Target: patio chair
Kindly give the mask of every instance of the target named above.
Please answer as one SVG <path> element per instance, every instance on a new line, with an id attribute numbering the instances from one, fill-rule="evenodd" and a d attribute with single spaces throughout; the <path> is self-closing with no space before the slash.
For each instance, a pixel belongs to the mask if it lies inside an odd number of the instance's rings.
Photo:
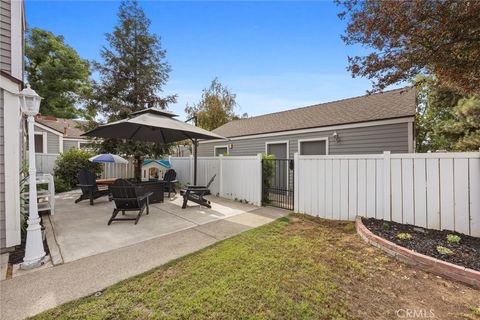
<path id="1" fill-rule="evenodd" d="M 216 176 L 215 174 L 210 180 L 206 186 L 200 186 L 186 185 L 185 189 L 181 190 L 181 194 L 182 194 L 184 199 L 183 202 L 182 209 L 185 209 L 187 206 L 187 202 L 190 201 L 194 202 L 202 206 L 209 208 L 211 208 L 211 202 L 203 197 L 210 194 L 211 194 L 209 188 Z"/>
<path id="2" fill-rule="evenodd" d="M 112 199 L 115 203 L 116 208 L 114 210 L 108 224 L 109 226 L 114 221 L 135 221 L 135 225 L 137 224 L 145 209 L 148 216 L 149 212 L 149 198 L 154 192 L 146 192 L 144 188 L 140 186 L 136 186 L 123 179 L 117 179 L 110 189 L 112 193 Z M 137 217 L 127 217 L 117 218 L 117 214 L 121 211 L 123 216 L 126 211 L 138 211 Z"/>
<path id="3" fill-rule="evenodd" d="M 85 169 L 80 169 L 78 176 L 79 184 L 76 185 L 81 188 L 82 194 L 79 198 L 75 200 L 75 204 L 83 200 L 90 200 L 90 205 L 94 205 L 94 200 L 101 197 L 105 196 L 109 196 L 110 192 L 108 189 L 99 189 L 96 180 L 96 175 L 92 172 Z"/>
<path id="4" fill-rule="evenodd" d="M 174 194 L 178 194 L 177 193 L 175 189 L 175 183 L 179 182 L 176 179 L 177 174 L 175 170 L 173 169 L 169 169 L 165 174 L 162 181 L 165 185 L 165 192 L 168 192 L 168 197 L 170 197 L 170 195 L 173 191 Z"/>

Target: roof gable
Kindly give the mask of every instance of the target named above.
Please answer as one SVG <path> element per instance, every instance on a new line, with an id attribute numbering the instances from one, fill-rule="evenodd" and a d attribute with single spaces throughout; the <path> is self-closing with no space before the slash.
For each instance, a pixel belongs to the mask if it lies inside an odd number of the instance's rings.
<path id="1" fill-rule="evenodd" d="M 86 122 L 81 120 L 67 119 L 57 118 L 50 116 L 44 116 L 38 115 L 35 120 L 37 123 L 47 127 L 58 132 L 63 135 L 64 138 L 73 138 L 84 139 L 86 138 L 81 136 L 85 131 L 80 127 Z"/>
<path id="2" fill-rule="evenodd" d="M 147 165 L 153 162 L 158 164 L 166 168 L 171 168 L 171 165 L 169 161 L 168 160 L 164 160 L 148 159 L 143 161 L 143 166 Z"/>
<path id="3" fill-rule="evenodd" d="M 414 116 L 416 111 L 416 96 L 414 88 L 403 88 L 390 91 L 346 99 L 295 109 L 232 121 L 212 131 L 227 138 L 234 137 L 277 132 L 346 124 Z"/>

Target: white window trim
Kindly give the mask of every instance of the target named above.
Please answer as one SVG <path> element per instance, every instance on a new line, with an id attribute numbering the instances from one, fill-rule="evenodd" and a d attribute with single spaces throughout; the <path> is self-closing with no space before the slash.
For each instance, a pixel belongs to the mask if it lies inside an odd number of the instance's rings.
<path id="1" fill-rule="evenodd" d="M 35 131 L 34 133 L 34 137 L 36 135 L 42 135 L 43 152 L 40 154 L 47 154 L 48 152 L 48 145 L 47 132 L 37 131 Z M 41 152 L 37 152 L 35 149 L 35 153 L 39 153 Z"/>
<path id="2" fill-rule="evenodd" d="M 329 138 L 327 137 L 319 137 L 315 138 L 303 139 L 298 139 L 298 151 L 299 155 L 303 155 L 301 153 L 301 143 L 304 142 L 310 142 L 321 141 L 325 141 L 326 143 L 326 155 L 330 154 L 329 153 Z"/>
<path id="3" fill-rule="evenodd" d="M 286 152 L 287 158 L 285 159 L 289 160 L 291 158 L 289 157 L 290 151 L 289 144 L 289 140 L 282 140 L 280 141 L 266 141 L 265 144 L 265 154 L 268 154 L 268 145 L 275 144 L 286 144 Z M 289 189 L 290 183 L 289 185 L 290 179 L 289 174 L 287 174 L 287 192 Z M 289 161 L 287 161 L 287 173 L 289 173 Z"/>
<path id="4" fill-rule="evenodd" d="M 63 153 L 64 149 L 63 151 L 63 136 L 59 136 L 59 153 Z"/>
<path id="5" fill-rule="evenodd" d="M 268 145 L 275 144 L 286 144 L 287 148 L 287 153 L 286 151 L 287 158 L 285 159 L 290 159 L 289 154 L 290 156 L 289 147 L 289 140 L 284 140 L 280 141 L 269 141 L 265 142 L 265 154 L 268 154 Z"/>
<path id="6" fill-rule="evenodd" d="M 216 153 L 216 149 L 219 148 L 226 148 L 227 150 L 227 155 L 229 155 L 229 153 L 230 149 L 228 145 L 221 145 L 217 146 L 214 146 L 214 151 L 213 155 L 214 157 L 217 156 Z"/>
<path id="7" fill-rule="evenodd" d="M 47 131 L 59 136 L 63 136 L 62 133 L 59 132 L 53 129 L 38 122 L 37 123 L 36 121 L 34 125 L 39 128 Z"/>
<path id="8" fill-rule="evenodd" d="M 409 122 L 408 125 L 408 153 L 415 153 L 415 144 L 416 144 L 415 140 L 414 127 L 413 122 Z"/>

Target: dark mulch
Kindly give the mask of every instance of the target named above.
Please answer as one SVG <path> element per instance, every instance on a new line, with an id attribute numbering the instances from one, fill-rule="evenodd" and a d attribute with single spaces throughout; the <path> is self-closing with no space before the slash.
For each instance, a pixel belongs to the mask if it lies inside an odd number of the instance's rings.
<path id="1" fill-rule="evenodd" d="M 452 231 L 444 230 L 442 231 L 422 228 L 414 226 L 370 218 L 362 218 L 364 225 L 373 233 L 399 245 L 415 251 L 435 258 L 472 269 L 480 271 L 480 238 L 473 237 Z M 461 237 L 460 243 L 456 244 L 447 242 L 447 234 L 453 234 Z M 450 249 L 455 253 L 452 255 L 442 255 L 437 250 L 437 246 L 442 246 Z M 409 240 L 401 240 L 396 235 L 400 233 L 409 233 L 413 238 Z"/>
<path id="2" fill-rule="evenodd" d="M 10 253 L 9 254 L 9 263 L 11 264 L 15 264 L 22 263 L 25 255 L 26 237 L 26 231 L 22 229 L 21 234 L 21 244 L 16 246 L 14 251 Z M 48 256 L 49 250 L 46 239 L 43 242 L 45 252 Z M 43 218 L 41 224 L 43 228 Z"/>

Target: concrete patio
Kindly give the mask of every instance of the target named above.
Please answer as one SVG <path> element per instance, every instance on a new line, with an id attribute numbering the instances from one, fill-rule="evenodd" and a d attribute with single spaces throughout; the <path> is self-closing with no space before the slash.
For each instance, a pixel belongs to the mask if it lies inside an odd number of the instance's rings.
<path id="1" fill-rule="evenodd" d="M 107 227 L 107 222 L 115 204 L 101 198 L 91 207 L 86 200 L 78 204 L 72 203 L 78 194 L 74 192 L 59 195 L 56 199 L 56 208 L 55 215 L 46 217 L 47 237 L 53 262 L 45 267 L 18 274 L 11 279 L 0 281 L 0 319 L 21 319 L 78 298 L 90 295 L 127 278 L 140 274 L 163 264 L 211 245 L 218 241 L 273 221 L 290 213 L 285 210 L 275 208 L 254 206 L 211 196 L 212 209 L 203 208 L 196 205 L 181 210 L 181 199 L 177 197 L 151 206 L 150 214 L 142 217 L 137 225 L 130 221 L 113 223 Z"/>
<path id="2" fill-rule="evenodd" d="M 113 222 L 109 227 L 107 224 L 115 204 L 108 201 L 107 196 L 96 200 L 94 206 L 90 206 L 88 201 L 82 201 L 75 205 L 74 201 L 80 194 L 76 191 L 72 191 L 56 196 L 56 203 L 55 214 L 50 219 L 53 230 L 54 237 L 49 237 L 49 246 L 54 247 L 55 243 L 50 243 L 54 238 L 63 262 L 69 262 L 89 256 L 132 245 L 147 240 L 203 225 L 215 221 L 228 218 L 258 209 L 258 207 L 217 197 L 211 196 L 212 208 L 210 209 L 192 203 L 185 209 L 181 208 L 182 198 L 178 195 L 165 199 L 164 203 L 150 204 L 150 215 L 143 214 L 137 225 L 132 221 Z M 125 215 L 136 216 L 136 212 L 129 212 Z M 55 265 L 60 262 L 54 260 Z"/>

